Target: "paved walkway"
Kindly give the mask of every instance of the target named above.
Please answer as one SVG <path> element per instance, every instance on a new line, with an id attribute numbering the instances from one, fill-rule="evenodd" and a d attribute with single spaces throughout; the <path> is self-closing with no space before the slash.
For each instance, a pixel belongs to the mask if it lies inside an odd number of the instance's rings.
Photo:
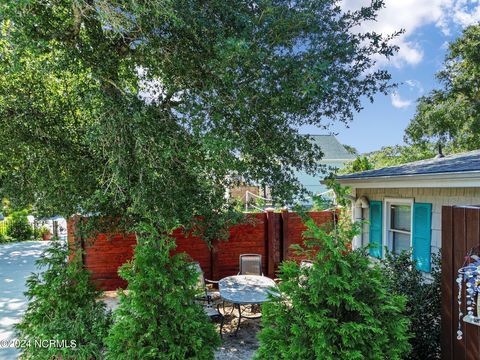
<path id="1" fill-rule="evenodd" d="M 35 262 L 39 257 L 44 249 L 46 249 L 50 243 L 49 241 L 28 241 L 18 243 L 0 244 L 0 345 L 1 341 L 14 338 L 14 330 L 13 325 L 21 319 L 22 314 L 26 308 L 27 302 L 24 295 L 26 278 L 33 272 L 37 272 Z M 15 360 L 18 355 L 18 350 L 14 348 L 5 348 L 0 346 L 0 360 Z"/>

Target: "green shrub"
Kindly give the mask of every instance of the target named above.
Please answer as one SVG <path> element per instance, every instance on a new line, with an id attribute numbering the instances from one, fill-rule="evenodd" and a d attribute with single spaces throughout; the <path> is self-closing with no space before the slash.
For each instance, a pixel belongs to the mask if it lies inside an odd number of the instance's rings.
<path id="1" fill-rule="evenodd" d="M 7 243 L 12 241 L 12 238 L 11 238 L 5 234 L 0 232 L 0 244 L 3 243 Z"/>
<path id="2" fill-rule="evenodd" d="M 310 255 L 314 263 L 312 268 L 300 268 L 295 262 L 284 262 L 281 267 L 279 290 L 279 297 L 263 305 L 262 329 L 259 334 L 260 346 L 257 359 L 293 359 L 297 360 L 310 359 L 346 359 L 401 359 L 409 350 L 408 335 L 409 321 L 403 314 L 406 298 L 389 292 L 390 287 L 383 275 L 379 266 L 373 264 L 363 250 L 348 251 L 347 246 L 358 232 L 359 224 L 351 224 L 349 218 L 344 214 L 342 223 L 332 230 L 317 227 L 311 219 L 306 221 L 307 229 L 304 254 L 312 254 L 313 249 L 320 247 L 316 256 Z"/>
<path id="3" fill-rule="evenodd" d="M 439 254 L 433 255 L 433 265 L 430 279 L 426 279 L 416 267 L 415 261 L 411 257 L 411 253 L 405 252 L 397 256 L 388 253 L 383 263 L 384 267 L 384 276 L 390 279 L 391 291 L 397 294 L 404 295 L 407 299 L 407 303 L 405 313 L 411 320 L 410 332 L 413 336 L 410 340 L 412 351 L 408 359 L 415 360 L 419 359 L 426 360 L 435 360 L 441 358 L 440 340 L 441 332 L 440 328 L 441 322 L 441 275 L 440 258 Z"/>
<path id="4" fill-rule="evenodd" d="M 9 220 L 6 232 L 6 235 L 17 241 L 22 241 L 31 239 L 33 235 L 33 229 L 29 222 L 27 216 L 29 211 L 25 210 L 24 210 L 14 212 L 9 216 Z"/>
<path id="5" fill-rule="evenodd" d="M 197 293 L 196 287 L 197 277 L 183 254 L 169 256 L 175 246 L 174 239 L 160 234 L 150 226 L 144 226 L 137 236 L 139 240 L 133 260 L 122 267 L 119 273 L 128 283 L 128 295 L 120 294 L 120 305 L 114 314 L 115 321 L 107 340 L 107 359 L 117 360 L 126 359 L 212 359 L 214 350 L 219 344 L 220 340 L 215 328 L 200 306 L 193 301 Z"/>
<path id="6" fill-rule="evenodd" d="M 102 351 L 111 321 L 110 313 L 106 312 L 105 303 L 97 301 L 100 294 L 91 283 L 89 273 L 82 268 L 77 256 L 70 262 L 66 261 L 68 253 L 65 245 L 55 242 L 46 250 L 41 259 L 37 261 L 37 265 L 45 271 L 41 273 L 33 274 L 27 279 L 27 290 L 26 295 L 29 300 L 28 308 L 22 320 L 16 327 L 20 341 L 31 345 L 23 348 L 22 359 L 37 359 L 41 360 L 61 357 L 65 359 L 102 359 Z M 75 347 L 70 348 L 35 346 L 35 340 L 66 340 L 68 345 L 74 345 L 70 341 L 75 341 Z"/>
<path id="7" fill-rule="evenodd" d="M 40 229 L 36 228 L 33 229 L 33 234 L 32 236 L 34 240 L 41 240 L 42 238 L 42 237 L 40 233 Z"/>

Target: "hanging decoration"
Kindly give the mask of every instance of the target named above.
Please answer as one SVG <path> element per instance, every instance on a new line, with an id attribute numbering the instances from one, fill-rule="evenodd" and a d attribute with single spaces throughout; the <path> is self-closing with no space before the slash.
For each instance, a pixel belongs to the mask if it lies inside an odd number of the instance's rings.
<path id="1" fill-rule="evenodd" d="M 480 292 L 480 257 L 473 254 L 478 252 L 478 248 L 470 250 L 465 258 L 464 264 L 458 271 L 458 276 L 456 280 L 458 287 L 458 322 L 457 339 L 461 340 L 463 336 L 462 327 L 462 320 L 465 322 L 480 326 L 480 310 L 478 306 L 478 296 Z M 466 315 L 462 311 L 462 287 L 465 283 L 466 291 Z"/>

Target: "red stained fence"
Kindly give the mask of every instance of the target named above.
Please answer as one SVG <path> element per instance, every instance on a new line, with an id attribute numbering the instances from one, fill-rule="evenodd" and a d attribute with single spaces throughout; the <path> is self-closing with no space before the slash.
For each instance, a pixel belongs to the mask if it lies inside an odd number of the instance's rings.
<path id="1" fill-rule="evenodd" d="M 185 252 L 194 260 L 199 262 L 208 279 L 218 280 L 226 276 L 237 274 L 239 267 L 239 255 L 247 253 L 262 254 L 263 273 L 270 277 L 274 277 L 280 263 L 284 260 L 290 259 L 301 260 L 288 248 L 292 244 L 303 244 L 302 235 L 306 228 L 302 223 L 299 216 L 294 213 L 285 211 L 281 213 L 269 212 L 254 214 L 246 214 L 250 219 L 249 223 L 233 225 L 230 229 L 230 235 L 228 240 L 215 240 L 210 249 L 201 238 L 184 234 L 180 229 L 175 231 L 172 235 L 176 240 L 177 247 L 176 253 Z M 132 258 L 136 240 L 134 235 L 120 235 L 108 236 L 101 234 L 93 241 L 85 241 L 81 238 L 75 238 L 75 218 L 69 222 L 69 241 L 80 244 L 84 250 L 83 262 L 86 268 L 92 272 L 92 278 L 100 290 L 113 290 L 126 287 L 126 282 L 119 277 L 117 273 L 118 267 Z M 309 215 L 319 224 L 331 222 L 334 218 L 333 212 L 310 212 Z"/>

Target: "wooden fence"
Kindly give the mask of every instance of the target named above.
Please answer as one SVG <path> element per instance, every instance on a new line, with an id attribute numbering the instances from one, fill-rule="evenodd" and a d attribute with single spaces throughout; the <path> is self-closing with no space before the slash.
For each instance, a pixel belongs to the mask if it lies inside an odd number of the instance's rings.
<path id="1" fill-rule="evenodd" d="M 226 276 L 237 274 L 239 267 L 239 255 L 246 253 L 262 254 L 263 274 L 274 277 L 279 265 L 283 260 L 290 259 L 300 260 L 289 248 L 292 244 L 303 244 L 303 233 L 306 229 L 298 215 L 285 211 L 281 213 L 269 212 L 254 214 L 246 214 L 253 222 L 235 225 L 230 228 L 229 240 L 218 240 L 214 241 L 211 248 L 200 238 L 184 234 L 180 229 L 175 231 L 172 236 L 175 237 L 177 246 L 176 252 L 185 252 L 194 260 L 199 262 L 207 277 L 213 280 L 218 280 Z M 71 219 L 68 226 L 69 240 L 81 245 L 84 250 L 83 262 L 86 268 L 91 271 L 93 280 L 99 289 L 106 290 L 113 290 L 126 287 L 126 282 L 120 278 L 117 273 L 118 268 L 132 257 L 136 239 L 133 234 L 100 235 L 95 239 L 89 239 L 75 238 L 75 220 Z M 315 220 L 318 225 L 330 222 L 334 219 L 334 213 L 325 211 L 323 212 L 310 212 L 309 216 Z"/>
<path id="2" fill-rule="evenodd" d="M 480 245 L 480 207 L 471 207 L 443 206 L 442 211 L 442 323 L 442 360 L 476 360 L 480 359 L 480 334 L 478 326 L 462 322 L 463 339 L 457 340 L 458 316 L 459 312 L 458 303 L 458 287 L 456 281 L 458 269 L 462 267 L 466 255 L 469 250 Z M 465 286 L 463 287 L 462 302 L 462 313 L 466 314 Z"/>

